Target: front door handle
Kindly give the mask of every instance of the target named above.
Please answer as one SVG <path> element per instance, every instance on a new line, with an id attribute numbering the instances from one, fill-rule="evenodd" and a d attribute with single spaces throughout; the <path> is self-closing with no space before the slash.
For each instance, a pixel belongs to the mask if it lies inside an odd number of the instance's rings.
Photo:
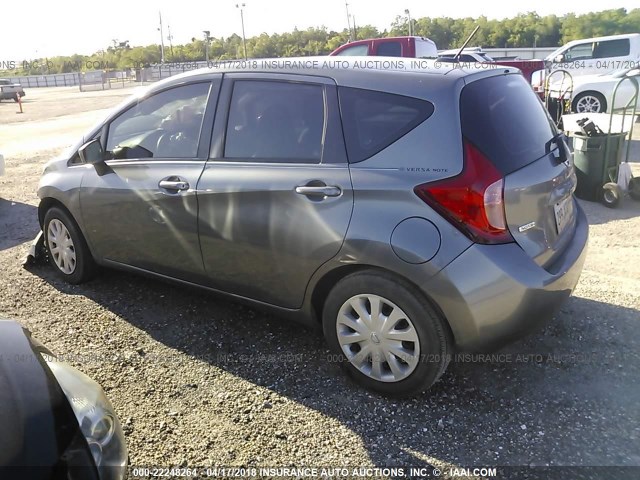
<path id="1" fill-rule="evenodd" d="M 302 186 L 297 186 L 295 189 L 295 193 L 303 195 L 313 197 L 336 197 L 340 195 L 341 191 L 340 187 L 336 186 L 313 186 L 306 185 Z"/>
<path id="2" fill-rule="evenodd" d="M 159 188 L 175 192 L 180 191 L 188 190 L 190 188 L 189 183 L 185 180 L 178 177 L 169 177 L 161 180 L 158 184 Z"/>

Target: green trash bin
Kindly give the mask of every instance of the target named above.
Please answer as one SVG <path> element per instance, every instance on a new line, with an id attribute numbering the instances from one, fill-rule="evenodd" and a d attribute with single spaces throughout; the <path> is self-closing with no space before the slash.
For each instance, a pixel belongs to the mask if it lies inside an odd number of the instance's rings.
<path id="1" fill-rule="evenodd" d="M 626 133 L 620 133 L 604 134 L 590 137 L 579 133 L 573 134 L 574 161 L 577 178 L 577 185 L 575 193 L 578 198 L 590 201 L 599 201 L 603 185 L 611 181 L 615 182 L 617 178 L 617 169 L 622 157 Z M 608 140 L 608 151 L 607 148 L 607 138 Z"/>

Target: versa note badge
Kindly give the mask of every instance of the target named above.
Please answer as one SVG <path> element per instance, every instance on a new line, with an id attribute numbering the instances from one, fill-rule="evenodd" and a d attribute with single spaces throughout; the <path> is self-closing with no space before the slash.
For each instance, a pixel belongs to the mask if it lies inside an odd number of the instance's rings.
<path id="1" fill-rule="evenodd" d="M 536 226 L 536 222 L 534 221 L 529 223 L 528 223 L 519 227 L 518 230 L 521 233 L 526 231 Z"/>

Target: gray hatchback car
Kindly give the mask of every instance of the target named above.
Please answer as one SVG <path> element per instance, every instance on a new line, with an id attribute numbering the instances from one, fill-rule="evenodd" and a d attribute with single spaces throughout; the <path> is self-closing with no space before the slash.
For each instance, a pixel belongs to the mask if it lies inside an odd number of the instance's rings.
<path id="1" fill-rule="evenodd" d="M 322 57 L 311 68 L 299 69 L 295 61 L 249 62 L 246 67 L 198 70 L 162 81 L 121 105 L 62 158 L 48 162 L 39 186 L 39 216 L 51 262 L 61 277 L 74 284 L 90 279 L 98 266 L 121 268 L 220 292 L 322 328 L 334 355 L 358 383 L 387 394 L 408 395 L 424 390 L 440 378 L 456 350 L 475 351 L 498 347 L 526 333 L 550 316 L 571 293 L 579 278 L 586 252 L 589 224 L 573 196 L 576 180 L 570 152 L 534 92 L 517 70 L 503 67 L 489 70 L 410 68 L 390 58 L 386 69 L 367 68 L 366 57 L 335 61 Z"/>

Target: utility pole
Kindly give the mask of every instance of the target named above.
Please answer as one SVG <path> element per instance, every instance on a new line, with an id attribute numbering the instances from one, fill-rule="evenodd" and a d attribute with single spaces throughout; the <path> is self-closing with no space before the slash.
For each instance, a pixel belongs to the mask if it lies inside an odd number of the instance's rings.
<path id="1" fill-rule="evenodd" d="M 172 36 L 170 28 L 170 25 L 168 25 L 168 34 L 167 38 L 169 42 L 170 46 L 170 51 L 171 59 L 173 62 L 174 58 L 174 55 L 172 43 L 173 36 Z"/>
<path id="2" fill-rule="evenodd" d="M 409 36 L 413 36 L 413 32 L 412 21 L 409 9 L 405 9 L 404 11 L 405 13 L 408 17 L 409 32 Z"/>
<path id="3" fill-rule="evenodd" d="M 203 31 L 203 32 L 205 36 L 205 54 L 207 65 L 209 64 L 209 55 L 210 35 L 210 31 Z"/>
<path id="4" fill-rule="evenodd" d="M 247 58 L 246 40 L 245 35 L 244 21 L 243 14 L 243 8 L 247 5 L 244 3 L 240 4 L 236 4 L 236 9 L 237 7 L 240 11 L 241 20 L 242 28 L 242 35 L 243 45 L 244 55 L 245 61 Z"/>
<path id="5" fill-rule="evenodd" d="M 165 63 L 164 38 L 162 20 L 161 12 L 159 10 L 159 27 L 158 29 L 160 33 L 161 45 L 161 63 Z"/>
<path id="6" fill-rule="evenodd" d="M 347 16 L 348 28 L 349 36 L 348 40 L 350 43 L 353 39 L 352 34 L 350 17 L 349 10 L 349 5 L 346 0 L 345 1 L 346 14 Z"/>

